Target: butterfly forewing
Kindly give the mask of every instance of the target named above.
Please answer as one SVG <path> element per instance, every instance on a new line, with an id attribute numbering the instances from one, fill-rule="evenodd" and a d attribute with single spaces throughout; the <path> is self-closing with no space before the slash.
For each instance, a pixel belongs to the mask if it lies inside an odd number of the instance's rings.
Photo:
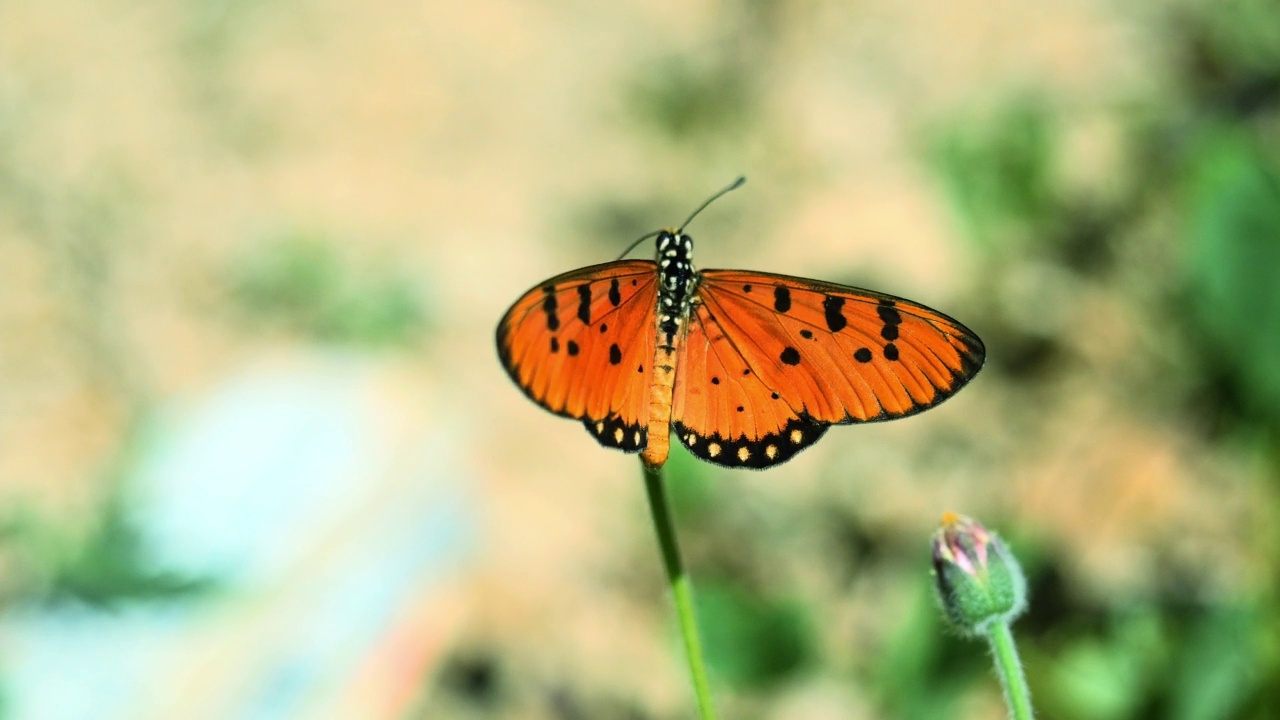
<path id="1" fill-rule="evenodd" d="M 632 452 L 644 449 L 648 391 L 651 382 L 655 332 L 654 317 L 657 296 L 655 263 L 646 259 L 606 263 L 577 270 L 547 280 L 525 293 L 506 313 L 498 326 L 497 341 L 500 357 L 511 378 L 538 404 L 557 414 L 580 419 L 602 444 Z"/>
<path id="2" fill-rule="evenodd" d="M 981 367 L 985 351 L 979 339 L 960 323 L 931 309 L 903 299 L 859 289 L 786 276 L 730 270 L 703 271 L 674 392 L 673 420 L 681 441 L 700 457 L 729 466 L 765 467 L 785 460 L 817 439 L 829 424 L 885 420 L 912 414 L 937 404 L 961 388 Z"/>

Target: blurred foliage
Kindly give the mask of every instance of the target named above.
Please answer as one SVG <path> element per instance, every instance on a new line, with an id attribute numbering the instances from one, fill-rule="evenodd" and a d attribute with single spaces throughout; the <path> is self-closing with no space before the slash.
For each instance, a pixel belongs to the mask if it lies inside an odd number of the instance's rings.
<path id="1" fill-rule="evenodd" d="M 1207 341 L 1201 346 L 1228 378 L 1226 387 L 1236 392 L 1245 411 L 1280 427 L 1280 329 L 1280 285 L 1276 278 L 1280 255 L 1280 147 L 1266 148 L 1244 131 L 1213 128 L 1193 154 L 1188 179 L 1186 272 L 1196 320 Z"/>
<path id="2" fill-rule="evenodd" d="M 117 494 L 103 508 L 92 532 L 69 557 L 56 564 L 45 593 L 45 600 L 55 603 L 73 601 L 106 609 L 128 602 L 172 600 L 196 596 L 212 588 L 212 581 L 156 566 L 123 500 Z"/>
<path id="3" fill-rule="evenodd" d="M 697 587 L 696 606 L 711 673 L 738 688 L 766 691 L 801 672 L 814 658 L 813 624 L 808 608 L 797 601 L 760 596 L 730 580 L 701 579 Z"/>
<path id="4" fill-rule="evenodd" d="M 333 243 L 319 235 L 295 233 L 268 241 L 234 264 L 231 274 L 232 296 L 246 320 L 330 343 L 346 345 L 391 346 L 411 344 L 421 337 L 429 325 L 426 305 L 415 279 L 387 265 L 355 269 L 335 252 Z"/>
<path id="5" fill-rule="evenodd" d="M 553 718 L 557 720 L 647 720 L 653 717 L 634 700 L 587 688 L 572 682 L 519 682 L 502 664 L 502 656 L 494 648 L 479 643 L 460 647 L 442 663 L 427 691 L 405 715 L 406 720 L 444 718 L 463 720 L 479 720 L 492 717 Z"/>
<path id="6" fill-rule="evenodd" d="M 950 125 L 938 132 L 929 151 L 932 165 L 943 180 L 966 231 L 965 235 L 989 253 L 1003 245 L 1034 237 L 1037 224 L 1048 220 L 1052 210 L 1052 174 L 1056 148 L 1051 116 L 1043 100 L 1027 95 L 1004 106 L 988 124 L 971 127 L 961 124 Z"/>
<path id="7" fill-rule="evenodd" d="M 1275 681 L 1277 668 L 1274 659 L 1268 663 L 1259 653 L 1263 637 L 1274 637 L 1274 620 L 1269 621 L 1252 608 L 1230 605 L 1210 609 L 1193 620 L 1176 659 L 1166 717 L 1176 720 L 1207 720 L 1238 715 L 1247 705 L 1270 675 L 1270 681 Z"/>
<path id="8" fill-rule="evenodd" d="M 246 48 L 257 37 L 276 31 L 272 26 L 273 12 L 280 7 L 276 3 L 245 0 L 186 0 L 175 5 L 182 27 L 178 43 L 186 75 L 182 88 L 210 138 L 229 150 L 247 157 L 261 154 L 272 149 L 280 139 L 280 129 L 274 125 L 272 111 L 239 85 L 238 79 Z"/>
<path id="9" fill-rule="evenodd" d="M 1280 100 L 1280 25 L 1276 22 L 1278 11 L 1274 0 L 1232 0 L 1215 4 L 1199 12 L 1187 12 L 1181 19 L 1178 50 L 1185 63 L 1181 79 L 1194 104 L 1202 108 L 1239 117 L 1259 112 L 1274 113 L 1276 103 Z"/>
<path id="10" fill-rule="evenodd" d="M 125 495 L 128 476 L 143 450 L 154 391 L 148 370 L 118 310 L 120 275 L 128 254 L 142 244 L 134 234 L 143 199 L 137 179 L 114 161 L 95 168 L 72 181 L 50 179 L 38 173 L 10 134 L 21 128 L 17 109 L 0 102 L 0 221 L 13 222 L 44 255 L 51 268 L 52 288 L 69 299 L 48 330 L 68 341 L 83 382 L 122 418 L 118 441 L 93 485 L 105 490 L 76 528 L 22 501 L 0 508 L 0 601 L 7 604 L 78 603 L 106 610 L 130 602 L 159 602 L 198 595 L 209 587 L 209 581 L 157 567 L 141 536 Z M 53 375 L 50 383 L 68 382 Z"/>
<path id="11" fill-rule="evenodd" d="M 1119 613 L 1102 636 L 1092 637 L 1082 634 L 1051 658 L 1036 654 L 1036 661 L 1044 670 L 1038 673 L 1041 686 L 1048 687 L 1039 705 L 1050 714 L 1058 712 L 1074 717 L 1097 719 L 1138 717 L 1151 691 L 1158 690 L 1160 674 L 1165 670 L 1169 638 L 1162 631 L 1159 615 L 1149 612 Z"/>
<path id="12" fill-rule="evenodd" d="M 7 516 L 0 523 L 0 547 L 7 565 L 3 600 L 9 603 L 30 602 L 53 604 L 76 603 L 109 611 L 127 603 L 176 601 L 196 597 L 214 588 L 213 580 L 159 566 L 131 511 L 128 494 L 128 473 L 146 446 L 144 423 L 138 421 L 105 475 L 103 486 L 110 488 L 108 496 L 97 506 L 87 533 L 74 533 L 21 506 L 9 508 Z"/>
<path id="13" fill-rule="evenodd" d="M 744 66 L 740 63 L 724 62 L 700 64 L 687 57 L 671 57 L 647 66 L 632 86 L 630 102 L 634 115 L 644 124 L 668 139 L 678 141 L 700 141 L 719 138 L 742 127 L 745 120 L 757 114 L 752 112 L 753 90 Z"/>
<path id="14" fill-rule="evenodd" d="M 700 42 L 697 52 L 665 55 L 638 63 L 635 75 L 624 85 L 623 98 L 627 110 L 640 127 L 662 140 L 679 145 L 696 144 L 697 152 L 703 156 L 716 148 L 732 148 L 735 161 L 741 161 L 740 140 L 744 132 L 760 124 L 770 56 L 785 32 L 788 15 L 777 2 L 752 0 L 732 0 L 719 6 L 721 17 L 714 34 Z"/>
<path id="15" fill-rule="evenodd" d="M 891 716 L 928 719 L 951 717 L 956 703 L 976 673 L 989 672 L 982 655 L 973 652 L 973 647 L 944 628 L 929 577 L 921 572 L 920 580 L 908 606 L 895 613 L 898 622 L 875 665 L 873 684 L 880 692 L 878 700 Z"/>
<path id="16" fill-rule="evenodd" d="M 988 355 L 988 366 L 1013 382 L 1041 383 L 1063 366 L 1070 354 L 1061 337 L 1061 306 L 1078 278 L 1105 276 L 1112 269 L 1119 239 L 1132 212 L 1132 198 L 1106 198 L 1100 190 L 1086 197 L 1061 188 L 1058 178 L 1062 149 L 1060 121 L 1051 102 L 1036 94 L 1022 94 L 982 119 L 959 120 L 936 130 L 926 144 L 926 160 L 944 184 L 965 238 L 972 242 L 985 269 L 977 276 L 989 279 L 987 315 L 981 327 L 988 347 L 1000 349 Z"/>
<path id="17" fill-rule="evenodd" d="M 1230 1 L 1181 15 L 1170 53 L 1184 60 L 1175 77 L 1179 90 L 1167 107 L 1145 109 L 1127 136 L 1120 173 L 1137 179 L 1132 183 L 1069 191 L 1054 176 L 1063 151 L 1056 111 L 1049 102 L 1028 95 L 1013 100 L 987 124 L 946 126 L 930 144 L 929 160 L 945 184 L 961 224 L 984 258 L 978 278 L 1000 278 L 1005 269 L 1032 261 L 1056 267 L 1074 284 L 1088 283 L 1137 305 L 1139 313 L 1163 324 L 1168 354 L 1191 359 L 1202 377 L 1185 383 L 1159 383 L 1164 394 L 1180 391 L 1188 427 L 1233 429 L 1251 446 L 1262 431 L 1273 471 L 1280 461 L 1280 297 L 1280 134 L 1280 3 Z M 1273 640 L 1278 620 L 1276 587 L 1260 598 L 1190 599 L 1186 588 L 1173 583 L 1152 598 L 1116 597 L 1107 604 L 1086 600 L 1062 584 L 1064 559 L 1049 554 L 1033 565 L 1032 614 L 1013 628 L 1021 638 L 1034 697 L 1044 716 L 1082 719 L 1275 717 L 1280 674 Z M 1019 319 L 1019 310 L 994 301 L 987 309 L 993 366 L 1009 380 L 1044 382 L 1073 351 L 1062 339 Z M 1115 259 L 1141 257 L 1135 248 L 1152 241 L 1176 260 L 1170 275 L 1155 265 L 1134 270 L 1117 267 Z M 886 684 L 913 698 L 911 684 L 886 679 Z M 1170 227 L 1173 233 L 1150 240 L 1149 227 Z M 1133 358 L 1142 367 L 1160 367 L 1152 357 Z M 1133 286 L 1135 278 L 1158 289 L 1153 293 Z M 1204 422 L 1206 403 L 1220 422 Z M 930 713 L 914 707 L 904 715 L 922 718 Z M 928 685 L 945 688 L 947 680 L 934 677 Z M 914 666 L 929 666 L 923 655 Z"/>

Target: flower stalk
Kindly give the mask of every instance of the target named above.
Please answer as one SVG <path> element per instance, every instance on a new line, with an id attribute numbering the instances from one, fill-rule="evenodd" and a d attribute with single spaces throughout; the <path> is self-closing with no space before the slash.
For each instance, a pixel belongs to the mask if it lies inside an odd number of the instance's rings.
<path id="1" fill-rule="evenodd" d="M 670 587 L 676 607 L 680 628 L 698 708 L 700 720 L 716 720 L 694 608 L 691 584 L 681 561 L 678 544 L 665 493 L 661 468 L 651 468 L 642 462 L 648 499 Z"/>

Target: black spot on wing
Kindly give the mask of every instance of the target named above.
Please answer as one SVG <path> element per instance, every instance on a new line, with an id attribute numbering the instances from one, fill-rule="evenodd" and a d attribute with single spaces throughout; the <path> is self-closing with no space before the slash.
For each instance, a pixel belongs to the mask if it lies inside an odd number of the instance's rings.
<path id="1" fill-rule="evenodd" d="M 873 358 L 873 354 L 869 348 L 864 347 L 857 350 L 854 354 L 854 358 L 861 363 L 869 363 Z"/>
<path id="2" fill-rule="evenodd" d="M 557 312 L 558 308 L 554 285 L 547 285 L 542 288 L 545 295 L 542 306 L 542 308 L 547 317 L 547 329 L 553 332 L 558 330 L 560 324 Z"/>
<path id="3" fill-rule="evenodd" d="M 807 339 L 811 339 L 814 337 L 812 332 L 807 329 L 801 329 L 799 333 L 803 338 Z"/>
<path id="4" fill-rule="evenodd" d="M 572 357 L 578 355 L 580 349 L 578 345 L 575 341 L 571 340 L 567 342 L 566 348 L 568 355 Z"/>
<path id="5" fill-rule="evenodd" d="M 743 436 L 727 439 L 717 434 L 706 436 L 697 434 L 679 422 L 673 423 L 673 428 L 680 442 L 693 454 L 703 460 L 726 467 L 737 468 L 764 469 L 787 461 L 822 437 L 830 425 L 813 420 L 805 416 L 790 419 L 781 432 L 767 434 L 758 439 L 752 440 Z"/>
<path id="6" fill-rule="evenodd" d="M 619 282 L 617 278 L 611 280 L 608 298 L 610 302 L 614 307 L 618 307 L 621 303 L 621 298 L 619 290 Z"/>
<path id="7" fill-rule="evenodd" d="M 799 352 L 793 347 L 787 346 L 780 355 L 780 359 L 784 364 L 794 366 L 799 364 L 801 358 Z"/>
<path id="8" fill-rule="evenodd" d="M 877 313 L 882 321 L 888 325 L 896 325 L 901 324 L 902 319 L 900 314 L 892 304 L 886 305 L 883 300 L 877 307 Z"/>
<path id="9" fill-rule="evenodd" d="M 603 446 L 622 450 L 628 453 L 641 452 L 647 445 L 647 429 L 638 424 L 628 424 L 616 415 L 611 415 L 602 420 L 584 419 L 583 423 L 588 432 Z"/>
<path id="10" fill-rule="evenodd" d="M 609 360 L 612 365 L 620 365 L 622 358 L 622 354 L 618 344 L 615 343 L 610 346 L 609 353 Z"/>
<path id="11" fill-rule="evenodd" d="M 784 286 L 776 286 L 774 293 L 774 309 L 778 312 L 784 313 L 789 311 L 791 307 L 791 299 L 789 289 Z"/>
<path id="12" fill-rule="evenodd" d="M 892 341 L 898 339 L 899 336 L 898 325 L 886 324 L 881 328 L 881 335 L 885 340 Z"/>
<path id="13" fill-rule="evenodd" d="M 577 310 L 577 318 L 585 325 L 590 325 L 591 309 L 591 292 L 589 284 L 582 284 L 577 287 L 577 291 L 579 298 L 579 302 Z"/>
<path id="14" fill-rule="evenodd" d="M 559 340 L 555 337 L 550 337 L 550 351 L 553 353 L 558 353 L 560 348 Z"/>
<path id="15" fill-rule="evenodd" d="M 895 344 L 891 342 L 886 345 L 883 350 L 885 358 L 892 361 L 897 361 L 900 356 L 899 351 Z"/>
<path id="16" fill-rule="evenodd" d="M 847 326 L 847 320 L 842 313 L 842 309 L 845 302 L 844 298 L 832 296 L 826 296 L 823 302 L 824 314 L 828 329 L 832 332 L 838 332 L 842 329 Z"/>

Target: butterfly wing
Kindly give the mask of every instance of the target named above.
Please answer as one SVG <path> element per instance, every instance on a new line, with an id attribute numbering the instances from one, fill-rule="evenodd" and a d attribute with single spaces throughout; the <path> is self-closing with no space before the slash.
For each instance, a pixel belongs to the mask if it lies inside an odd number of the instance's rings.
<path id="1" fill-rule="evenodd" d="M 973 332 L 946 315 L 908 300 L 856 288 L 780 275 L 731 270 L 704 270 L 696 293 L 700 301 L 692 315 L 676 380 L 672 422 L 679 438 L 696 456 L 725 466 L 763 468 L 782 462 L 820 438 L 829 425 L 886 420 L 911 415 L 937 405 L 963 387 L 979 370 L 985 357 L 984 345 Z"/>
<path id="2" fill-rule="evenodd" d="M 581 420 L 600 444 L 637 453 L 647 445 L 646 427 L 656 328 L 657 272 L 654 261 L 627 260 L 586 267 L 551 278 L 526 292 L 506 313 L 497 327 L 497 343 L 500 359 L 513 381 L 535 402 L 553 413 Z"/>

